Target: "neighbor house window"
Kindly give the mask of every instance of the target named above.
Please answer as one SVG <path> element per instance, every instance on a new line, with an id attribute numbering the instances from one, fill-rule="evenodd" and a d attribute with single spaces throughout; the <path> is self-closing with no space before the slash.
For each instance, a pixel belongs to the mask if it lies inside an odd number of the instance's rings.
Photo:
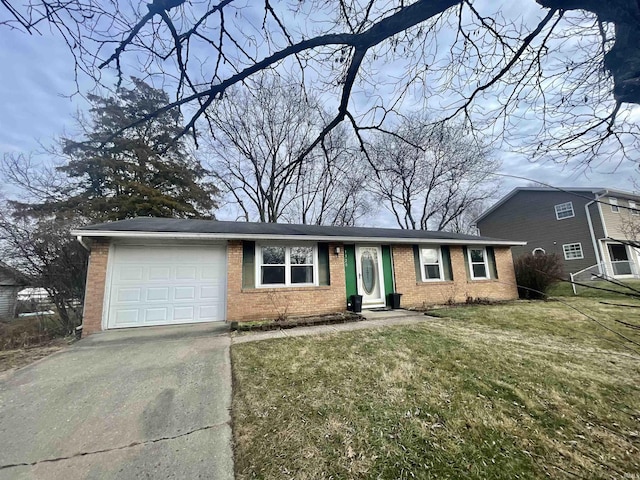
<path id="1" fill-rule="evenodd" d="M 611 197 L 610 196 L 609 201 L 611 207 L 611 211 L 618 214 L 619 210 L 618 202 L 617 198 L 613 198 Z"/>
<path id="2" fill-rule="evenodd" d="M 638 209 L 637 205 L 635 201 L 629 201 L 628 204 L 629 204 L 629 208 L 631 215 L 640 215 L 640 211 Z"/>
<path id="3" fill-rule="evenodd" d="M 568 202 L 560 204 L 554 206 L 557 220 L 565 219 L 574 217 L 574 212 L 572 202 Z"/>
<path id="4" fill-rule="evenodd" d="M 538 256 L 545 255 L 546 253 L 545 249 L 538 247 L 533 250 L 532 253 L 534 256 Z"/>
<path id="5" fill-rule="evenodd" d="M 582 248 L 581 243 L 573 243 L 571 244 L 567 244 L 563 245 L 563 251 L 565 260 L 583 259 L 583 252 Z"/>
<path id="6" fill-rule="evenodd" d="M 285 286 L 314 285 L 317 260 L 317 254 L 314 246 L 292 246 L 264 245 L 259 247 L 259 260 L 258 264 L 259 268 L 258 276 L 260 285 L 267 286 Z"/>
<path id="7" fill-rule="evenodd" d="M 489 273 L 486 248 L 481 247 L 472 247 L 468 249 L 469 271 L 472 279 L 489 279 Z"/>
<path id="8" fill-rule="evenodd" d="M 422 269 L 422 281 L 444 280 L 443 274 L 441 249 L 437 247 L 422 247 L 420 250 L 420 257 Z"/>

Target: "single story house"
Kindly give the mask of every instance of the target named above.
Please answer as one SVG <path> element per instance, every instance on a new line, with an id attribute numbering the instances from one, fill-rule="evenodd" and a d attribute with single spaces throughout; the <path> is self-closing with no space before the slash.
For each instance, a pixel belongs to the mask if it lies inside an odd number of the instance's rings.
<path id="1" fill-rule="evenodd" d="M 345 311 L 352 295 L 362 295 L 363 308 L 385 307 L 389 292 L 402 293 L 402 307 L 413 307 L 450 302 L 464 302 L 468 297 L 504 300 L 517 298 L 511 247 L 523 243 L 454 233 L 392 229 L 152 218 L 137 218 L 83 227 L 72 232 L 90 252 L 83 319 L 83 333 L 88 334 L 105 329 L 217 321 L 242 321 L 310 314 L 321 314 Z"/>
<path id="2" fill-rule="evenodd" d="M 11 319 L 15 317 L 18 292 L 26 286 L 28 282 L 25 276 L 13 268 L 0 261 L 0 319 Z"/>

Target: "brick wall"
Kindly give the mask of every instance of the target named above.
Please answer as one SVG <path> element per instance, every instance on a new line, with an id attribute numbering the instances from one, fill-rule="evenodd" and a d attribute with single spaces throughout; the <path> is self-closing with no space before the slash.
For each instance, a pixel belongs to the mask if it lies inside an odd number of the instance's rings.
<path id="1" fill-rule="evenodd" d="M 430 282 L 424 282 L 416 281 L 413 247 L 409 245 L 394 245 L 392 250 L 393 254 L 396 286 L 396 291 L 403 294 L 401 303 L 402 307 L 419 307 L 435 304 L 443 304 L 449 301 L 464 302 L 468 297 L 477 298 L 486 298 L 494 300 L 505 300 L 517 298 L 517 291 L 512 256 L 510 248 L 494 247 L 498 276 L 498 280 L 471 280 L 467 278 L 462 247 L 451 246 L 450 251 L 453 277 L 454 281 Z"/>
<path id="2" fill-rule="evenodd" d="M 109 250 L 109 239 L 94 239 L 92 242 L 87 274 L 87 281 L 85 293 L 83 316 L 83 335 L 88 335 L 102 330 L 102 318 L 107 266 Z"/>
<path id="3" fill-rule="evenodd" d="M 228 246 L 227 321 L 247 321 L 265 318 L 276 318 L 282 315 L 287 316 L 320 314 L 344 311 L 346 307 L 346 293 L 344 265 L 344 249 L 342 244 L 329 244 L 330 286 L 310 287 L 264 288 L 242 289 L 242 262 L 243 250 L 241 241 L 229 241 Z M 341 250 L 340 255 L 336 256 L 334 250 L 337 245 Z"/>

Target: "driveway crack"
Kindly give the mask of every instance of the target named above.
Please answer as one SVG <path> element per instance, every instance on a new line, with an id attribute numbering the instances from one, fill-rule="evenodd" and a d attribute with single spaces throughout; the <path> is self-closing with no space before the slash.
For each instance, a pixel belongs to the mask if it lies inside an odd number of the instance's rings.
<path id="1" fill-rule="evenodd" d="M 86 452 L 80 452 L 67 456 L 47 459 L 30 462 L 0 465 L 0 470 L 19 467 L 30 466 L 34 466 L 45 463 L 52 463 L 71 459 L 85 456 L 106 453 L 114 451 L 124 450 L 129 448 L 148 445 L 160 442 L 172 440 L 187 436 L 195 433 L 215 428 L 228 424 L 228 422 L 223 422 L 219 423 L 201 427 L 173 436 L 162 437 L 150 440 L 140 441 L 134 442 L 127 445 L 105 449 Z"/>

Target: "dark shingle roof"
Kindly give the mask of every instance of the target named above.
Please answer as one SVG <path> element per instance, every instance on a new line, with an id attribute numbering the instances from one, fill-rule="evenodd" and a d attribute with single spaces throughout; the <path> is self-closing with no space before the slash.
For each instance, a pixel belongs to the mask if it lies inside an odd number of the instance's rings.
<path id="1" fill-rule="evenodd" d="M 272 236 L 276 237 L 296 237 L 329 238 L 341 239 L 346 238 L 370 238 L 408 240 L 452 240 L 459 244 L 465 241 L 476 243 L 520 244 L 524 242 L 516 242 L 492 238 L 446 232 L 381 228 L 355 227 L 345 227 L 272 223 L 237 222 L 225 221 L 139 217 L 126 220 L 98 224 L 80 228 L 71 233 L 84 236 L 123 236 L 123 234 L 136 232 L 157 233 L 159 237 L 168 234 L 184 234 L 188 235 L 207 234 L 227 238 L 243 238 Z"/>

